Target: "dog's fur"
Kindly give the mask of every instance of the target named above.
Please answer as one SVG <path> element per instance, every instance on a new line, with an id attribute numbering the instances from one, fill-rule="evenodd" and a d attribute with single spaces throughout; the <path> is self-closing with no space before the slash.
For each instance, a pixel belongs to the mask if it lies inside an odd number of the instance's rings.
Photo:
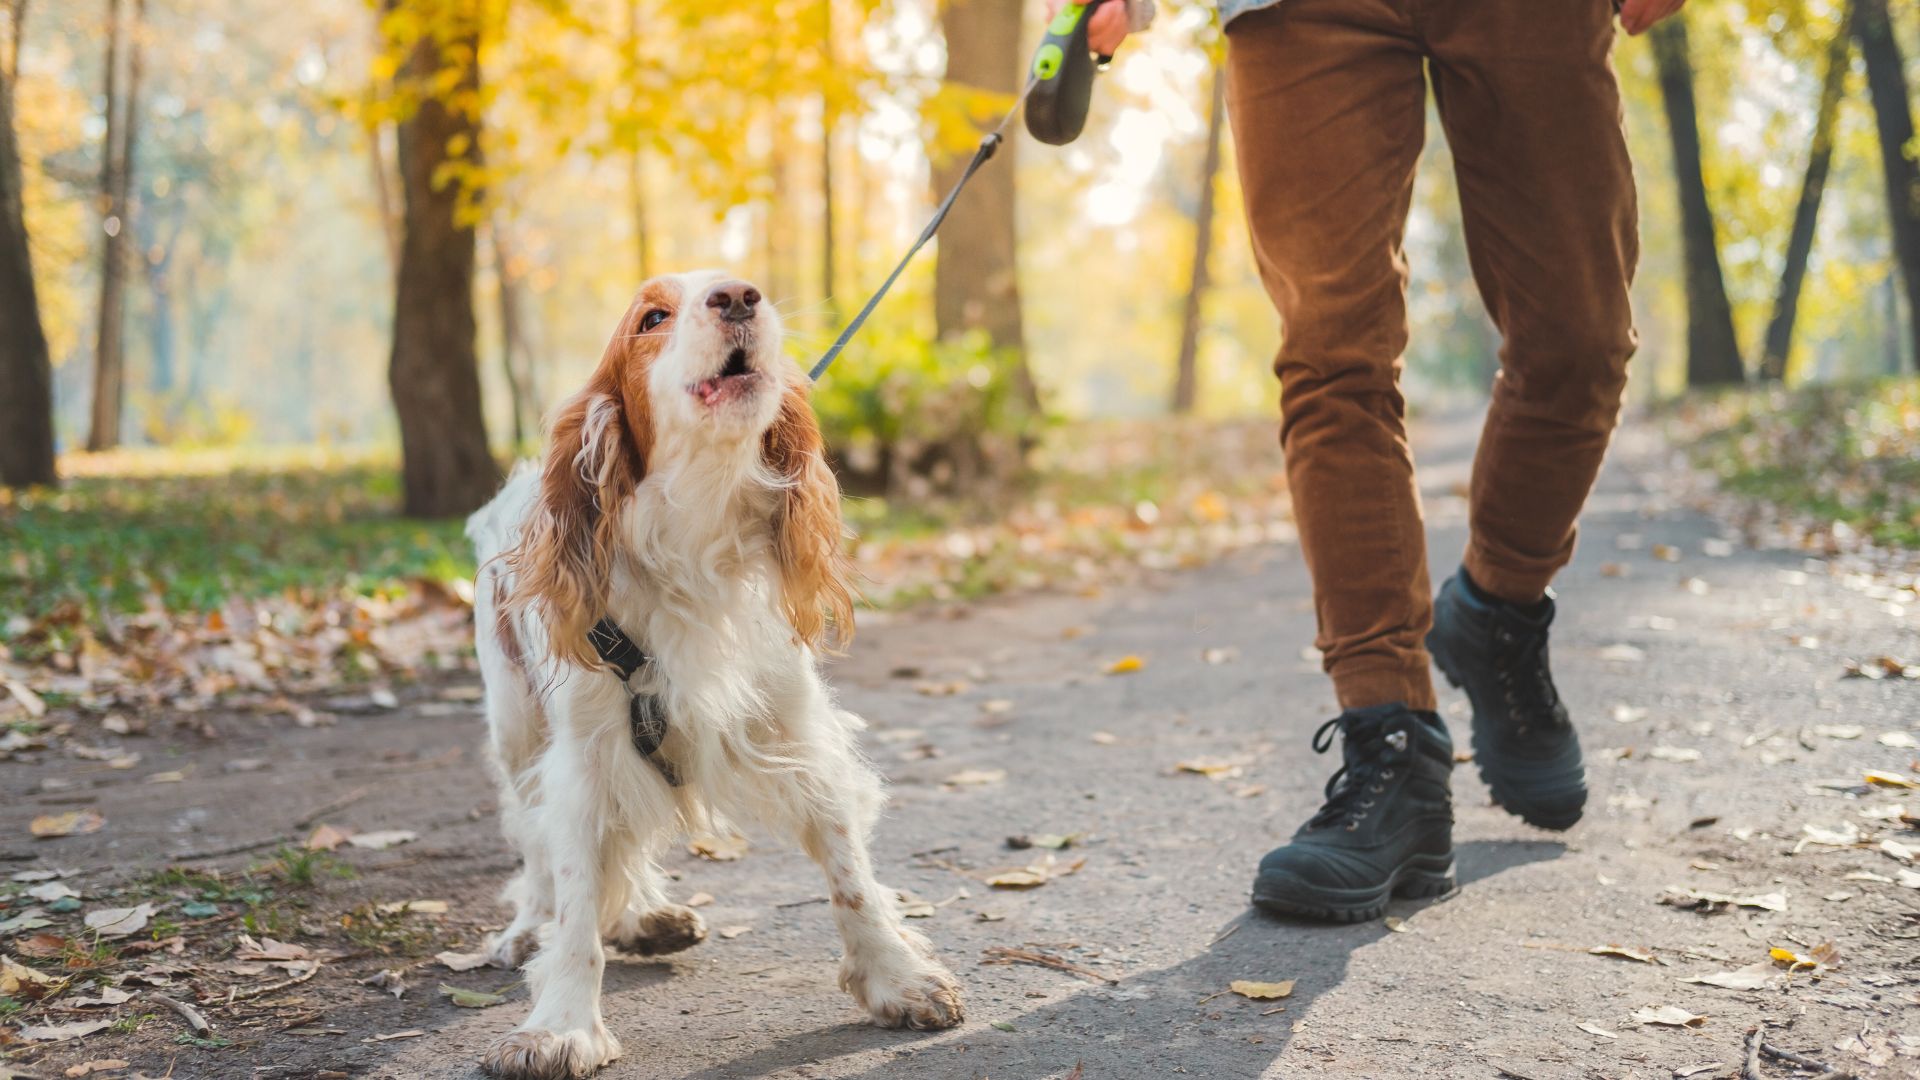
<path id="1" fill-rule="evenodd" d="M 527 1080 L 585 1076 L 621 1053 L 600 1014 L 604 942 L 642 956 L 676 951 L 704 940 L 706 929 L 693 909 L 668 903 L 656 859 L 677 834 L 723 831 L 729 818 L 752 819 L 788 834 L 824 869 L 844 949 L 839 981 L 881 1025 L 939 1029 L 961 1021 L 961 993 L 922 935 L 903 926 L 893 894 L 874 880 L 866 842 L 883 800 L 880 781 L 856 746 L 861 720 L 835 706 L 816 669 L 816 651 L 851 632 L 852 601 L 836 483 L 825 461 L 803 374 L 782 354 L 779 318 L 768 304 L 737 306 L 746 284 L 706 271 L 651 280 L 633 300 L 585 389 L 559 410 L 543 466 L 523 466 L 467 526 L 481 564 L 474 610 L 504 829 L 524 863 L 505 893 L 517 914 L 488 945 L 491 963 L 512 969 L 526 962 L 534 1003 L 528 1019 L 484 1056 L 488 1073 Z M 606 615 L 654 658 L 634 679 L 633 690 L 659 696 L 670 726 L 662 751 L 686 782 L 676 789 L 630 743 L 627 692 L 589 646 L 586 629 Z"/>

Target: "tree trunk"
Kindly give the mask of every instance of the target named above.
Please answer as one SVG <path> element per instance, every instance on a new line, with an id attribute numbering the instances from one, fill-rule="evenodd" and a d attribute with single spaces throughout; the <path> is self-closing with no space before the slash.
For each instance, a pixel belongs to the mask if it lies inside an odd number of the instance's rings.
<path id="1" fill-rule="evenodd" d="M 1827 51 L 1824 79 L 1817 107 L 1808 161 L 1790 232 L 1776 301 L 1764 341 L 1760 367 L 1761 379 L 1780 381 L 1785 377 L 1797 313 L 1798 304 L 1815 235 L 1817 220 L 1832 161 L 1834 128 L 1850 64 L 1852 6 L 1843 10 L 1840 25 Z"/>
<path id="2" fill-rule="evenodd" d="M 1862 51 L 1879 138 L 1888 211 L 1892 227 L 1894 252 L 1906 298 L 1912 340 L 1911 360 L 1920 370 L 1920 174 L 1910 149 L 1915 133 L 1904 68 L 1904 59 L 1892 25 L 1886 0 L 1858 0 L 1854 29 Z"/>
<path id="3" fill-rule="evenodd" d="M 531 393 L 531 358 L 525 323 L 521 274 L 516 265 L 516 247 L 500 212 L 495 213 L 490 230 L 497 280 L 503 373 L 510 397 L 511 432 L 515 453 L 519 453 L 530 436 L 538 433 L 538 410 Z"/>
<path id="4" fill-rule="evenodd" d="M 488 447 L 481 397 L 473 294 L 476 248 L 474 225 L 462 215 L 461 167 L 478 165 L 479 30 L 477 5 L 463 2 L 451 6 L 458 24 L 442 38 L 430 33 L 414 44 L 398 74 L 402 92 L 419 94 L 418 106 L 397 125 L 397 144 L 403 199 L 403 232 L 397 281 L 389 380 L 401 433 L 404 512 L 410 516 L 443 517 L 468 513 L 486 502 L 498 487 L 501 472 Z M 453 72 L 451 94 L 422 93 L 442 72 Z M 456 176 L 439 175 L 450 164 Z M 389 11 L 403 0 L 386 0 Z"/>
<path id="5" fill-rule="evenodd" d="M 1039 395 L 1024 353 L 1023 321 L 1017 273 L 1015 174 L 1017 139 L 1008 139 L 998 150 L 993 167 L 977 174 L 943 226 L 936 252 L 935 283 L 936 333 L 941 340 L 955 338 L 975 330 L 984 330 L 992 346 L 1014 352 L 1016 393 L 1030 409 L 1039 409 Z M 974 91 L 986 91 L 1011 97 L 1019 91 L 1024 73 L 1020 36 L 1023 0 L 947 0 L 940 13 L 948 53 L 946 81 Z M 932 169 L 935 198 L 942 198 L 963 172 L 971 152 L 937 156 Z"/>
<path id="6" fill-rule="evenodd" d="M 105 128 L 101 177 L 104 242 L 88 450 L 107 450 L 120 445 L 125 377 L 125 296 L 132 208 L 130 199 L 135 162 L 146 0 L 134 0 L 132 27 L 125 26 L 122 0 L 110 0 L 105 71 Z M 121 53 L 125 52 L 127 83 L 123 93 L 119 85 Z"/>
<path id="7" fill-rule="evenodd" d="M 385 124 L 374 122 L 363 126 L 367 142 L 369 173 L 375 196 L 375 204 L 389 260 L 389 268 L 396 271 L 399 263 L 402 227 L 395 205 L 392 176 L 384 145 Z"/>
<path id="8" fill-rule="evenodd" d="M 51 363 L 48 346 L 40 316 L 24 209 L 24 174 L 14 121 L 14 94 L 19 46 L 27 5 L 26 0 L 7 0 L 10 39 L 5 60 L 0 62 L 0 324 L 7 329 L 0 333 L 0 486 L 15 487 L 56 482 Z"/>
<path id="9" fill-rule="evenodd" d="M 1222 157 L 1221 146 L 1225 107 L 1225 87 L 1224 70 L 1216 65 L 1213 73 L 1205 151 L 1201 171 L 1198 203 L 1194 218 L 1195 238 L 1190 284 L 1183 311 L 1175 380 L 1171 404 L 1174 413 L 1189 414 L 1195 406 L 1198 389 L 1197 359 L 1204 297 L 1210 285 L 1208 265 L 1210 255 L 1215 212 L 1215 190 Z"/>
<path id="10" fill-rule="evenodd" d="M 1702 157 L 1686 28 L 1683 18 L 1676 16 L 1656 26 L 1651 37 L 1668 122 L 1680 204 L 1684 245 L 1688 320 L 1687 386 L 1696 387 L 1743 382 L 1744 373 L 1717 247 L 1714 220 L 1702 171 Z"/>

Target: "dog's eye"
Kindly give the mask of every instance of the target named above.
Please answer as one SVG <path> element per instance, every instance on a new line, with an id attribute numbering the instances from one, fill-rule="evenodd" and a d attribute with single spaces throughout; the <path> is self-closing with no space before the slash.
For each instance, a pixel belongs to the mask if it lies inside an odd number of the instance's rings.
<path id="1" fill-rule="evenodd" d="M 670 316 L 670 312 L 663 309 L 652 309 L 644 314 L 639 325 L 640 331 L 644 333 L 654 329 L 666 321 Z"/>

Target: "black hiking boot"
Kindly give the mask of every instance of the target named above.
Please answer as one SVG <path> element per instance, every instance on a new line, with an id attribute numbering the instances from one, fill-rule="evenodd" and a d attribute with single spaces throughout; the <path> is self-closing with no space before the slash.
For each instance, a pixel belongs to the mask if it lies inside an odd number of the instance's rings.
<path id="1" fill-rule="evenodd" d="M 1252 893 L 1252 904 L 1269 913 L 1351 922 L 1380 917 L 1392 896 L 1427 897 L 1449 892 L 1455 885 L 1449 779 L 1453 764 L 1451 739 L 1436 713 L 1413 711 L 1397 703 L 1348 711 L 1322 725 L 1312 740 L 1316 753 L 1328 750 L 1336 727 L 1344 736 L 1344 764 L 1326 784 L 1327 804 L 1297 831 L 1292 841 L 1263 857 Z"/>
<path id="2" fill-rule="evenodd" d="M 1471 701 L 1473 758 L 1496 803 L 1536 827 L 1558 830 L 1570 828 L 1582 815 L 1587 796 L 1584 764 L 1577 736 L 1554 685 L 1549 668 L 1548 631 L 1556 610 L 1550 597 L 1529 608 L 1500 601 L 1480 591 L 1463 570 L 1443 585 L 1435 603 L 1434 625 L 1425 642 L 1437 666 L 1453 686 L 1464 689 Z"/>

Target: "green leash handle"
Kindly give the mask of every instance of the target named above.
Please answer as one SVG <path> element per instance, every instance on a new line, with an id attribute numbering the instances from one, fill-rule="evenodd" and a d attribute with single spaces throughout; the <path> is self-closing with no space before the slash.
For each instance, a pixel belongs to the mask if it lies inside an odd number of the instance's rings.
<path id="1" fill-rule="evenodd" d="M 1071 1 L 1063 5 L 1046 29 L 1045 36 L 1034 56 L 1030 72 L 1034 85 L 1026 104 L 1025 118 L 1028 131 L 1039 142 L 1057 146 L 1069 144 L 1079 136 L 1087 118 L 1095 75 L 1112 58 L 1101 56 L 1096 65 L 1088 44 L 1088 28 L 1093 14 L 1105 0 Z"/>

